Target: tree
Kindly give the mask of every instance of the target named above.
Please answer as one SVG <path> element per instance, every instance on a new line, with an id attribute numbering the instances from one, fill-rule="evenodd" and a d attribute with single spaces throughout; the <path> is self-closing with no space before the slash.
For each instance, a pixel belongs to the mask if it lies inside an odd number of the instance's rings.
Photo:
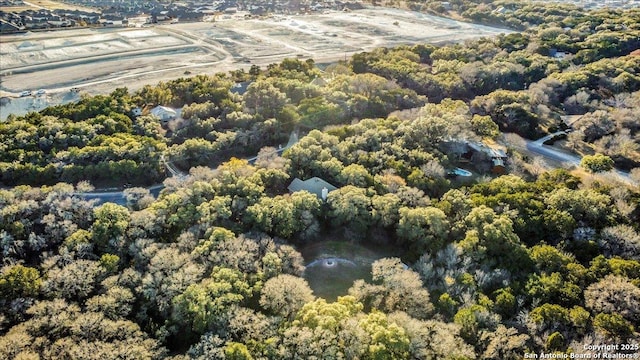
<path id="1" fill-rule="evenodd" d="M 486 348 L 482 356 L 484 359 L 501 360 L 513 360 L 520 359 L 523 353 L 527 352 L 527 343 L 529 339 L 529 336 L 525 334 L 520 334 L 516 328 L 508 328 L 501 323 L 494 332 L 487 332 L 482 335 L 480 341 L 484 343 L 487 343 Z"/>
<path id="2" fill-rule="evenodd" d="M 182 325 L 185 330 L 201 334 L 210 329 L 232 305 L 241 303 L 251 295 L 252 291 L 250 285 L 246 282 L 245 275 L 236 270 L 224 268 L 215 268 L 210 277 L 199 283 L 188 286 L 184 292 L 172 300 L 173 306 L 172 319 L 178 324 Z"/>
<path id="3" fill-rule="evenodd" d="M 371 118 L 385 116 L 391 111 L 400 107 L 409 108 L 418 106 L 420 102 L 415 92 L 410 90 L 402 89 L 393 81 L 384 78 L 371 73 L 366 73 L 350 76 L 338 76 L 332 80 L 328 86 L 332 91 L 341 92 L 350 96 L 348 104 L 351 115 L 355 117 L 366 117 Z"/>
<path id="4" fill-rule="evenodd" d="M 478 135 L 482 137 L 486 137 L 495 138 L 500 134 L 498 125 L 492 120 L 490 116 L 484 116 L 474 115 L 471 121 L 471 127 L 474 132 Z"/>
<path id="5" fill-rule="evenodd" d="M 252 114 L 259 114 L 264 119 L 274 118 L 283 108 L 287 101 L 285 94 L 266 80 L 259 80 L 253 83 L 247 88 L 247 92 L 243 96 L 244 105 L 248 112 Z"/>
<path id="6" fill-rule="evenodd" d="M 322 328 L 311 328 L 296 326 L 295 325 L 286 329 L 281 336 L 281 342 L 277 352 L 278 358 L 293 359 L 310 359 L 315 358 L 320 359 L 345 358 L 343 347 L 340 343 L 342 342 L 338 337 L 338 332 Z"/>
<path id="7" fill-rule="evenodd" d="M 494 292 L 495 296 L 494 309 L 497 313 L 505 318 L 509 317 L 516 313 L 516 299 L 512 292 L 511 288 L 503 288 L 497 290 Z"/>
<path id="8" fill-rule="evenodd" d="M 119 249 L 124 238 L 126 229 L 130 220 L 130 214 L 127 208 L 111 203 L 107 203 L 95 209 L 94 214 L 95 220 L 92 227 L 93 241 L 97 248 L 102 251 L 114 248 Z"/>
<path id="9" fill-rule="evenodd" d="M 311 128 L 321 128 L 327 125 L 335 125 L 344 121 L 349 115 L 347 111 L 337 104 L 330 102 L 324 97 L 316 97 L 312 98 L 306 98 L 301 100 L 296 110 L 301 114 L 300 123 Z"/>
<path id="10" fill-rule="evenodd" d="M 287 159 L 282 158 L 278 153 L 278 151 L 275 147 L 271 147 L 267 146 L 260 149 L 255 162 L 255 166 L 267 169 L 273 169 L 288 170 L 289 166 Z"/>
<path id="11" fill-rule="evenodd" d="M 472 202 L 469 198 L 469 194 L 459 189 L 452 189 L 443 194 L 437 206 L 447 214 L 448 218 L 452 219 L 458 222 L 464 219 L 468 214 L 473 206 Z"/>
<path id="12" fill-rule="evenodd" d="M 357 164 L 351 164 L 342 169 L 338 177 L 341 183 L 347 185 L 351 185 L 363 188 L 370 186 L 373 182 L 373 178 L 364 166 Z"/>
<path id="13" fill-rule="evenodd" d="M 192 253 L 199 257 L 207 268 L 218 266 L 234 269 L 251 276 L 259 277 L 263 279 L 283 273 L 300 276 L 304 269 L 302 256 L 292 246 L 280 244 L 264 234 L 246 234 L 236 237 L 228 230 L 221 228 L 215 228 L 208 239 L 201 240 Z"/>
<path id="14" fill-rule="evenodd" d="M 405 268 L 399 258 L 386 258 L 375 261 L 372 265 L 372 284 L 368 284 L 361 280 L 357 280 L 349 290 L 349 294 L 353 296 L 368 309 L 377 309 L 389 313 L 395 311 L 402 311 L 417 319 L 427 319 L 433 310 L 429 294 L 416 272 Z"/>
<path id="15" fill-rule="evenodd" d="M 596 331 L 604 333 L 607 337 L 625 339 L 631 337 L 634 332 L 634 326 L 622 316 L 618 314 L 610 314 L 600 313 L 595 316 L 593 323 L 593 325 Z"/>
<path id="16" fill-rule="evenodd" d="M 614 161 L 609 157 L 605 155 L 599 154 L 593 155 L 585 155 L 582 159 L 580 165 L 584 168 L 590 172 L 595 173 L 608 171 L 612 169 L 614 165 Z"/>
<path id="17" fill-rule="evenodd" d="M 515 132 L 524 137 L 532 137 L 535 133 L 540 118 L 533 112 L 530 101 L 529 94 L 523 91 L 519 91 L 497 90 L 488 95 L 476 97 L 471 104 L 471 109 L 472 113 L 480 115 L 490 115 L 495 123 L 498 124 L 503 131 Z"/>
<path id="18" fill-rule="evenodd" d="M 404 207 L 399 209 L 400 219 L 398 224 L 397 233 L 400 239 L 409 244 L 416 252 L 421 253 L 426 250 L 433 254 L 442 247 L 448 234 L 449 224 L 445 213 L 440 209 L 433 207 L 429 207 L 412 209 Z"/>
<path id="19" fill-rule="evenodd" d="M 323 299 L 319 299 L 305 304 L 297 315 L 293 325 L 304 326 L 311 328 L 322 328 L 330 330 L 338 330 L 340 322 L 358 313 L 363 309 L 363 305 L 356 300 L 354 296 L 345 296 L 343 297 L 338 297 L 337 301 L 332 303 L 328 303 Z"/>
<path id="20" fill-rule="evenodd" d="M 196 213 L 199 219 L 199 223 L 204 227 L 208 229 L 214 226 L 218 226 L 224 223 L 225 220 L 229 219 L 232 215 L 231 207 L 232 201 L 230 196 L 217 196 L 209 201 L 200 203 L 196 208 Z"/>
<path id="21" fill-rule="evenodd" d="M 442 117 L 427 114 L 419 117 L 410 124 L 407 133 L 407 142 L 417 144 L 426 149 L 430 149 L 434 148 L 442 141 L 443 141 L 455 132 L 455 124 L 448 120 Z"/>
<path id="22" fill-rule="evenodd" d="M 292 168 L 291 175 L 301 178 L 308 178 L 314 176 L 318 176 L 323 178 L 328 181 L 332 181 L 342 170 L 343 166 L 334 156 L 332 149 L 340 142 L 336 136 L 324 133 L 317 130 L 313 130 L 283 154 L 285 158 L 290 159 Z"/>
<path id="23" fill-rule="evenodd" d="M 147 207 L 155 200 L 149 189 L 145 188 L 137 187 L 132 188 L 128 188 L 123 191 L 123 194 L 127 202 L 128 207 L 133 210 L 139 210 L 143 209 Z"/>
<path id="24" fill-rule="evenodd" d="M 566 265 L 575 261 L 574 257 L 570 254 L 564 253 L 554 247 L 547 245 L 536 245 L 530 249 L 530 256 L 539 271 L 547 273 L 558 272 L 566 269 Z"/>
<path id="25" fill-rule="evenodd" d="M 436 320 L 428 320 L 424 321 L 415 319 L 402 312 L 395 312 L 387 316 L 389 320 L 403 327 L 410 340 L 410 352 L 411 358 L 424 359 L 440 359 L 475 358 L 474 348 L 465 342 L 460 336 L 460 326 L 453 323 L 447 323 Z"/>
<path id="26" fill-rule="evenodd" d="M 94 312 L 99 312 L 103 314 L 108 318 L 112 320 L 115 320 L 123 318 L 129 315 L 132 309 L 135 298 L 131 290 L 120 286 L 115 286 L 108 289 L 105 294 L 95 296 L 87 300 L 86 305 L 88 310 Z"/>
<path id="27" fill-rule="evenodd" d="M 634 285 L 626 278 L 613 275 L 608 275 L 603 279 L 591 285 L 584 291 L 585 303 L 587 307 L 598 313 L 617 314 L 634 323 L 640 322 L 640 289 Z"/>
<path id="28" fill-rule="evenodd" d="M 293 215 L 294 211 L 293 204 L 284 197 L 271 198 L 265 197 L 260 199 L 260 202 L 247 208 L 246 213 L 249 219 L 249 223 L 255 223 L 259 229 L 267 233 L 287 238 L 291 237 L 296 229 L 296 219 Z"/>
<path id="29" fill-rule="evenodd" d="M 578 119 L 574 125 L 575 128 L 584 134 L 585 141 L 592 142 L 601 138 L 606 135 L 611 134 L 615 129 L 615 124 L 611 119 L 609 113 L 603 110 L 598 110 L 584 115 Z"/>
<path id="30" fill-rule="evenodd" d="M 559 332 L 555 332 L 553 333 L 547 337 L 547 339 L 545 343 L 545 348 L 549 351 L 561 351 L 564 347 L 565 349 L 565 340 L 564 336 L 560 333 Z"/>
<path id="31" fill-rule="evenodd" d="M 576 151 L 584 139 L 584 135 L 585 134 L 580 131 L 574 131 L 567 134 L 567 144 L 572 150 Z"/>
<path id="32" fill-rule="evenodd" d="M 611 199 L 608 195 L 597 192 L 591 189 L 572 190 L 567 188 L 560 187 L 548 194 L 544 200 L 545 204 L 558 210 L 568 212 L 577 222 L 581 221 L 594 226 L 604 226 L 607 222 L 607 216 L 611 212 L 610 207 Z"/>
<path id="33" fill-rule="evenodd" d="M 581 291 L 580 287 L 568 281 L 565 281 L 559 273 L 555 272 L 547 275 L 543 273 L 542 275 L 532 274 L 526 285 L 527 291 L 530 296 L 544 303 L 560 303 L 566 305 L 575 305 L 579 300 Z"/>
<path id="34" fill-rule="evenodd" d="M 619 225 L 604 228 L 601 232 L 598 240 L 598 244 L 606 256 L 619 256 L 626 259 L 634 259 L 640 261 L 640 234 L 634 230 L 631 226 L 621 224 Z"/>
<path id="35" fill-rule="evenodd" d="M 361 238 L 365 236 L 368 230 L 372 220 L 371 211 L 371 199 L 367 194 L 367 190 L 350 185 L 347 185 L 337 190 L 330 192 L 327 199 L 327 203 L 329 206 L 329 216 L 334 226 L 341 226 L 347 225 L 349 226 L 345 229 L 355 237 Z"/>
<path id="36" fill-rule="evenodd" d="M 366 351 L 362 358 L 365 359 L 395 359 L 406 358 L 409 353 L 409 347 L 410 341 L 404 329 L 396 324 L 388 321 L 387 315 L 375 311 L 365 316 L 367 317 L 359 321 L 359 325 L 369 337 L 369 343 Z"/>
<path id="37" fill-rule="evenodd" d="M 344 358 L 353 353 L 352 357 L 362 357 L 366 345 L 362 345 L 367 337 L 359 326 L 357 316 L 363 308 L 362 304 L 358 303 L 353 296 L 345 296 L 332 303 L 328 303 L 323 299 L 318 299 L 304 305 L 295 318 L 284 330 L 281 344 L 278 350 L 278 358 Z"/>
<path id="38" fill-rule="evenodd" d="M 388 193 L 382 196 L 374 195 L 371 200 L 372 204 L 372 213 L 373 221 L 383 228 L 390 228 L 396 225 L 399 219 L 399 210 L 401 206 L 401 201 L 394 193 Z"/>
<path id="39" fill-rule="evenodd" d="M 488 309 L 481 305 L 476 304 L 461 309 L 454 315 L 454 322 L 461 326 L 461 337 L 471 344 L 476 344 L 480 338 L 481 332 L 480 334 L 481 329 L 485 329 L 494 330 L 499 322 L 499 316 L 490 312 Z"/>
<path id="40" fill-rule="evenodd" d="M 246 345 L 240 343 L 234 342 L 229 342 L 224 350 L 225 359 L 232 360 L 252 360 L 253 358 L 250 353 L 246 346 Z"/>
<path id="41" fill-rule="evenodd" d="M 574 306 L 574 307 L 570 309 L 569 314 L 575 333 L 581 335 L 586 334 L 590 327 L 591 323 L 591 316 L 589 312 L 582 307 L 578 306 Z"/>
<path id="42" fill-rule="evenodd" d="M 105 273 L 105 270 L 98 261 L 82 260 L 75 260 L 61 267 L 55 267 L 49 270 L 46 274 L 46 281 L 43 282 L 43 291 L 47 294 L 70 300 L 85 299 L 94 292 L 97 283 Z"/>
<path id="43" fill-rule="evenodd" d="M 320 203 L 316 196 L 307 192 L 297 192 L 289 196 L 262 197 L 258 203 L 247 207 L 246 214 L 249 223 L 253 223 L 262 231 L 277 236 L 285 238 L 290 238 L 295 235 L 300 235 L 304 238 L 308 238 L 313 237 L 318 230 L 317 216 L 319 215 Z"/>
<path id="44" fill-rule="evenodd" d="M 36 269 L 31 267 L 27 267 L 18 264 L 18 265 L 4 267 L 0 273 L 0 295 L 6 299 L 13 299 L 19 297 L 34 297 L 38 295 L 42 282 L 39 271 Z"/>
<path id="45" fill-rule="evenodd" d="M 160 249 L 152 245 L 147 249 L 143 249 L 143 251 L 152 253 L 146 267 L 140 288 L 141 294 L 146 300 L 151 312 L 158 313 L 164 317 L 168 317 L 173 298 L 184 292 L 186 288 L 193 284 L 194 285 L 202 278 L 204 271 L 203 266 L 195 262 L 191 261 L 189 254 L 183 253 L 175 248 L 171 247 Z"/>
<path id="46" fill-rule="evenodd" d="M 465 217 L 465 222 L 467 226 L 466 237 L 458 243 L 465 253 L 479 263 L 491 265 L 497 264 L 506 268 L 520 269 L 524 266 L 528 266 L 529 260 L 526 250 L 513 230 L 513 222 L 505 215 L 498 215 L 491 209 L 483 205 L 471 209 L 473 210 Z"/>
<path id="47" fill-rule="evenodd" d="M 315 299 L 307 282 L 301 278 L 287 274 L 283 274 L 270 279 L 265 283 L 261 291 L 260 304 L 261 306 L 272 313 L 277 314 L 289 319 L 292 319 L 302 307 L 306 303 L 310 302 Z"/>
<path id="48" fill-rule="evenodd" d="M 211 333 L 207 333 L 201 337 L 199 342 L 190 347 L 187 353 L 189 357 L 200 360 L 215 359 L 224 359 L 225 355 L 225 343 L 218 335 Z"/>
<path id="49" fill-rule="evenodd" d="M 67 358 L 131 358 L 149 360 L 166 356 L 166 350 L 160 346 L 159 341 L 149 338 L 140 328 L 137 324 L 124 319 L 112 320 L 105 318 L 103 314 L 99 312 L 81 311 L 79 306 L 74 303 L 68 303 L 61 299 L 50 301 L 39 301 L 27 311 L 31 317 L 19 326 L 13 327 L 6 336 L 0 337 L 0 357 L 5 358 Z M 42 343 L 35 343 L 32 339 L 40 339 Z"/>
<path id="50" fill-rule="evenodd" d="M 263 313 L 244 307 L 234 306 L 229 311 L 227 317 L 226 332 L 233 340 L 246 344 L 249 350 L 257 356 L 260 354 L 265 356 L 275 353 L 277 345 L 275 341 L 278 337 L 278 327 L 281 323 L 281 318 L 264 315 Z"/>
<path id="51" fill-rule="evenodd" d="M 273 163 L 274 167 L 267 169 L 258 169 L 257 174 L 260 178 L 265 188 L 266 194 L 272 195 L 284 193 L 288 186 L 291 177 L 288 173 L 288 166 L 286 161 L 282 158 L 277 158 L 284 163 L 283 168 L 276 168 L 280 166 L 277 162 Z"/>
<path id="52" fill-rule="evenodd" d="M 530 319 L 539 334 L 545 331 L 551 332 L 565 330 L 570 326 L 571 322 L 569 310 L 559 305 L 546 303 L 531 310 L 529 319 Z"/>

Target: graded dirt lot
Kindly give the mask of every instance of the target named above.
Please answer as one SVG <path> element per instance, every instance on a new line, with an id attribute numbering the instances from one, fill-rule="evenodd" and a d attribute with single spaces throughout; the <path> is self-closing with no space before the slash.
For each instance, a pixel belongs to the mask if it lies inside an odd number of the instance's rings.
<path id="1" fill-rule="evenodd" d="M 385 8 L 370 8 L 351 12 L 330 12 L 312 15 L 272 16 L 259 19 L 244 19 L 243 14 L 222 16 L 216 22 L 182 23 L 142 28 L 117 28 L 81 29 L 8 35 L 0 37 L 0 96 L 6 96 L 0 104 L 0 121 L 11 113 L 20 114 L 45 106 L 75 99 L 68 94 L 72 87 L 91 93 L 107 93 L 118 87 L 127 87 L 131 90 L 163 80 L 173 79 L 190 74 L 210 73 L 248 67 L 252 65 L 265 66 L 288 57 L 301 59 L 312 58 L 318 63 L 331 62 L 348 57 L 352 54 L 384 46 L 390 47 L 402 44 L 433 43 L 457 41 L 484 36 L 494 36 L 507 30 L 460 22 L 409 11 Z M 34 96 L 19 97 L 20 91 L 46 89 L 48 95 L 37 100 Z"/>
<path id="2" fill-rule="evenodd" d="M 59 2 L 47 0 L 32 0 L 30 1 L 23 1 L 23 4 L 19 6 L 0 6 L 0 11 L 11 12 L 18 12 L 26 10 L 30 10 L 47 9 L 51 10 L 62 9 L 72 10 L 91 11 L 95 11 L 97 10 L 87 7 L 81 6 Z"/>

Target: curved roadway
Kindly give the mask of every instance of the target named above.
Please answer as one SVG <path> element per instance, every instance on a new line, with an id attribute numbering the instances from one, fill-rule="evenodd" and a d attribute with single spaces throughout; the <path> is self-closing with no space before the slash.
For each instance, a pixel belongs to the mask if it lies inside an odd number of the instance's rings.
<path id="1" fill-rule="evenodd" d="M 73 194 L 83 198 L 86 200 L 97 200 L 95 205 L 99 205 L 108 202 L 112 202 L 121 205 L 126 205 L 127 201 L 124 194 L 124 191 L 93 191 L 95 192 L 77 193 Z M 298 142 L 298 135 L 295 131 L 290 134 L 288 143 L 283 147 L 279 148 L 274 152 L 280 155 L 286 150 Z M 147 188 L 156 199 L 160 193 L 165 187 L 163 184 L 157 184 Z M 173 176 L 184 177 L 180 171 L 176 169 L 172 169 L 170 163 L 165 163 L 168 167 Z M 257 156 L 246 159 L 248 162 L 253 163 L 257 160 Z"/>
<path id="2" fill-rule="evenodd" d="M 526 140 L 526 149 L 549 159 L 566 163 L 576 166 L 580 166 L 581 157 L 543 144 L 543 143 L 560 135 L 567 134 L 563 130 L 546 136 L 537 140 Z M 124 191 L 96 191 L 98 192 L 80 193 L 75 193 L 87 200 L 97 199 L 96 205 L 111 202 L 121 205 L 126 205 L 126 199 L 124 195 Z M 288 142 L 285 146 L 275 151 L 280 155 L 298 141 L 298 136 L 296 132 L 292 132 Z M 635 185 L 639 185 L 631 179 L 629 173 L 624 172 L 617 169 L 614 172 L 620 180 L 628 184 Z M 158 184 L 147 188 L 156 199 L 164 188 L 164 184 Z M 253 164 L 257 159 L 257 156 L 245 159 Z M 177 170 L 171 171 L 171 167 L 170 170 L 173 177 L 177 173 L 183 174 Z"/>
<path id="3" fill-rule="evenodd" d="M 544 145 L 545 142 L 558 136 L 568 134 L 564 131 L 558 131 L 560 132 L 553 133 L 534 141 L 530 140 L 526 140 L 526 149 L 532 152 L 540 155 L 546 158 L 576 166 L 580 166 L 582 158 L 578 155 L 566 152 L 550 146 Z M 639 184 L 631 178 L 629 173 L 618 169 L 614 169 L 613 173 L 616 174 L 618 179 L 628 184 L 636 186 Z"/>

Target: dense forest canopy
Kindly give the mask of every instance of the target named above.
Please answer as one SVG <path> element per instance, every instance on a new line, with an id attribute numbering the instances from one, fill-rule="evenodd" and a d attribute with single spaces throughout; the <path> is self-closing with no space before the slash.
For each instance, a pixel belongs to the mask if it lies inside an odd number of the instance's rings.
<path id="1" fill-rule="evenodd" d="M 631 53 L 640 48 L 640 10 L 601 10 L 586 12 L 565 4 L 544 5 L 507 1 L 450 1 L 451 11 L 425 1 L 410 3 L 423 9 L 526 31 L 444 46 L 418 44 L 357 54 L 348 61 L 319 68 L 310 60 L 288 59 L 268 67 L 172 80 L 131 93 L 125 89 L 9 119 L 0 125 L 0 181 L 7 186 L 0 189 L 0 359 L 114 358 L 133 359 L 520 359 L 527 353 L 588 354 L 591 345 L 633 344 L 619 354 L 638 354 L 640 309 L 640 57 Z M 299 249 L 330 238 L 361 244 L 392 246 L 400 255 L 373 261 L 370 278 L 358 280 L 336 301 L 317 296 L 304 278 L 306 262 Z M 564 146 L 583 155 L 583 171 L 551 165 L 523 150 L 522 142 L 569 127 Z M 492 175 L 489 159 L 477 154 L 468 160 L 464 143 L 507 144 L 506 175 Z M 93 187 L 128 183 L 125 205 L 87 200 L 80 195 Z M 317 177 L 337 187 L 324 198 L 305 191 L 289 193 L 286 188 L 293 180 Z M 164 123 L 148 111 L 159 105 L 181 109 L 181 120 Z M 630 171 L 631 182 L 623 184 L 599 174 L 615 167 Z M 157 199 L 143 186 L 164 181 L 164 188 Z M 190 175 L 166 178 L 167 162 Z M 460 165 L 476 174 L 468 179 L 450 175 Z M 278 153 L 293 131 L 301 134 L 298 142 Z M 246 92 L 235 92 L 236 84 L 246 84 Z"/>

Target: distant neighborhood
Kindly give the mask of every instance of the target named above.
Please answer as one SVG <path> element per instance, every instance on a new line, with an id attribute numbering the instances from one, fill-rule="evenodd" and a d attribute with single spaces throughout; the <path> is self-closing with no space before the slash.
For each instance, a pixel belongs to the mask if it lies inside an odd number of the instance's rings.
<path id="1" fill-rule="evenodd" d="M 247 17 L 260 16 L 271 13 L 282 14 L 292 14 L 318 12 L 329 10 L 352 10 L 362 8 L 362 4 L 357 1 L 319 0 L 302 1 L 298 0 L 285 1 L 281 0 L 261 1 L 228 0 L 218 1 L 187 0 L 178 2 L 170 1 L 68 0 L 63 3 L 69 5 L 69 9 L 49 9 L 33 7 L 21 0 L 0 0 L 0 33 L 11 33 L 35 30 L 43 30 L 76 27 L 110 27 L 143 26 L 160 23 L 214 21 L 220 17 L 234 15 L 242 11 Z M 77 10 L 78 5 L 86 10 Z"/>
<path id="2" fill-rule="evenodd" d="M 582 7 L 586 9 L 590 9 L 606 7 L 613 8 L 629 8 L 638 7 L 640 4 L 640 0 L 543 0 L 546 2 L 552 2 L 571 3 L 577 6 Z"/>

